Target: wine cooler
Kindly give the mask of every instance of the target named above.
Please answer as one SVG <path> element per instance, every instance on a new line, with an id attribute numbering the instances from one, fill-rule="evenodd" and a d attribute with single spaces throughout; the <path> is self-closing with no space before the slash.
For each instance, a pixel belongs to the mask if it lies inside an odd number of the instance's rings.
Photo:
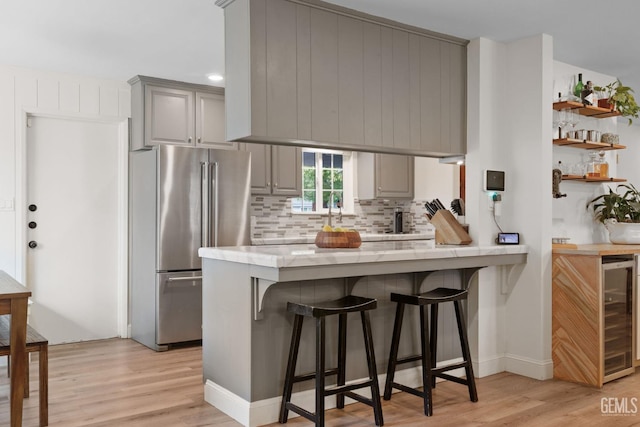
<path id="1" fill-rule="evenodd" d="M 603 282 L 603 320 L 604 382 L 629 374 L 634 371 L 633 356 L 633 293 L 636 277 L 635 264 L 633 256 L 603 256 L 602 260 Z"/>

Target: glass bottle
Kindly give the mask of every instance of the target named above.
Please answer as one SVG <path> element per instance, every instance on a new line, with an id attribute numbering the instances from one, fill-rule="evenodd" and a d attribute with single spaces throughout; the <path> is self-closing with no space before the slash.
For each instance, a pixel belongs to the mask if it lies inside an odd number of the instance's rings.
<path id="1" fill-rule="evenodd" d="M 601 150 L 598 154 L 599 156 L 599 176 L 604 178 L 608 178 L 609 177 L 608 170 L 609 165 L 605 158 L 605 151 Z"/>
<path id="2" fill-rule="evenodd" d="M 584 87 L 584 85 L 582 81 L 582 73 L 579 73 L 578 76 L 578 81 L 575 86 L 573 92 L 573 93 L 575 96 L 580 98 L 581 97 L 581 93 Z"/>
<path id="3" fill-rule="evenodd" d="M 589 155 L 589 159 L 587 163 L 587 171 L 586 175 L 588 178 L 592 178 L 599 177 L 600 175 L 600 164 L 598 158 L 597 159 L 598 154 L 595 152 L 590 152 Z"/>
<path id="4" fill-rule="evenodd" d="M 582 103 L 586 105 L 594 105 L 593 102 L 594 98 L 593 85 L 591 81 L 587 81 L 586 85 L 583 88 L 580 95 Z"/>

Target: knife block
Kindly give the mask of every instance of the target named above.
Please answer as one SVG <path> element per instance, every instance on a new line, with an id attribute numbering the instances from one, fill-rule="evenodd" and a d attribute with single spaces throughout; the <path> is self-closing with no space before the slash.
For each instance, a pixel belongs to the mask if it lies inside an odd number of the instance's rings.
<path id="1" fill-rule="evenodd" d="M 435 240 L 436 244 L 466 245 L 471 243 L 472 239 L 462 226 L 456 219 L 450 211 L 442 209 L 436 212 L 431 219 L 431 223 L 435 226 Z"/>

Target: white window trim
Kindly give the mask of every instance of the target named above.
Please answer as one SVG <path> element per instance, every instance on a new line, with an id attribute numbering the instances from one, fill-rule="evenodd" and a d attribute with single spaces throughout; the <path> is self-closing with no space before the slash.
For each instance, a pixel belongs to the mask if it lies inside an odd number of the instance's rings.
<path id="1" fill-rule="evenodd" d="M 354 203 L 355 169 L 356 156 L 350 151 L 346 151 L 323 149 L 302 148 L 302 152 L 326 153 L 335 154 L 342 154 L 343 158 L 343 186 L 342 215 L 355 215 Z M 320 216 L 324 216 L 328 215 L 328 208 L 321 208 L 313 212 L 304 212 L 292 211 L 292 215 Z M 337 215 L 339 211 L 338 209 L 332 209 L 332 215 Z M 302 166 L 299 173 L 303 173 Z"/>

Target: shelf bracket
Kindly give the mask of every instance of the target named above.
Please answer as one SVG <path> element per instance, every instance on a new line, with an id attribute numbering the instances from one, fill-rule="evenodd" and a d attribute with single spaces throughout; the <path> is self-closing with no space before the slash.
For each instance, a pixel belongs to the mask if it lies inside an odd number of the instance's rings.
<path id="1" fill-rule="evenodd" d="M 356 284 L 363 276 L 355 276 L 351 277 L 346 277 L 343 279 L 344 293 L 346 295 L 351 295 Z"/>
<path id="2" fill-rule="evenodd" d="M 414 294 L 419 294 L 421 289 L 422 284 L 427 277 L 435 271 L 424 271 L 422 272 L 415 272 L 413 275 L 413 280 Z"/>
<path id="3" fill-rule="evenodd" d="M 253 302 L 253 316 L 254 320 L 262 320 L 264 316 L 263 313 L 263 307 L 264 297 L 268 289 L 277 282 L 269 280 L 252 277 L 251 279 Z"/>

